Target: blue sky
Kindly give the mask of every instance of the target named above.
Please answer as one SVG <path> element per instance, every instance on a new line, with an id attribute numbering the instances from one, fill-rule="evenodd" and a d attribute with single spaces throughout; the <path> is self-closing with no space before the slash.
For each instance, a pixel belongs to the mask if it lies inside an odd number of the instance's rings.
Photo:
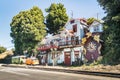
<path id="1" fill-rule="evenodd" d="M 27 10 L 32 8 L 34 6 L 38 6 L 43 12 L 44 16 L 46 16 L 45 8 L 48 8 L 51 4 L 52 3 L 60 3 L 64 4 L 65 9 L 66 8 L 68 16 L 71 17 L 71 13 L 73 12 L 73 18 L 84 18 L 82 17 L 86 18 L 93 17 L 97 18 L 97 12 L 98 14 L 98 18 L 100 19 L 104 17 L 105 16 L 104 12 L 100 6 L 99 5 L 97 1 L 98 0 L 0 0 L 0 28 L 1 26 L 0 33 L 0 45 L 6 47 L 7 49 L 11 49 L 12 48 L 14 44 L 11 43 L 12 38 L 10 36 L 10 24 L 12 20 L 12 18 L 16 15 L 21 11 Z"/>

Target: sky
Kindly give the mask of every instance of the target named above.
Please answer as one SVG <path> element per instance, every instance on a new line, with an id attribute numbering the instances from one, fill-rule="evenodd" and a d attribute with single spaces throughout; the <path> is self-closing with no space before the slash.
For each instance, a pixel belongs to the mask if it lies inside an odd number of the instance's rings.
<path id="1" fill-rule="evenodd" d="M 0 0 L 0 28 L 1 26 L 0 33 L 0 46 L 3 46 L 7 48 L 8 50 L 13 48 L 15 44 L 11 43 L 12 38 L 10 36 L 11 29 L 10 24 L 12 20 L 12 19 L 15 15 L 19 14 L 20 11 L 23 11 L 31 9 L 34 6 L 38 6 L 42 11 L 45 17 L 48 14 L 45 11 L 46 8 L 51 7 L 49 6 L 53 3 L 60 3 L 64 4 L 64 6 L 66 9 L 67 13 L 69 17 L 72 17 L 71 14 L 73 13 L 73 18 L 86 18 L 93 17 L 97 18 L 97 13 L 98 15 L 98 19 L 102 19 L 105 16 L 104 11 L 100 6 L 97 1 L 98 0 Z"/>

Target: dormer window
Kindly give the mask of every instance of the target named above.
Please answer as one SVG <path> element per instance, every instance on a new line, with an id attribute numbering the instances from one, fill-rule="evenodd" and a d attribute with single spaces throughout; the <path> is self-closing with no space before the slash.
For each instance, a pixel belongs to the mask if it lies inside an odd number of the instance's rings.
<path id="1" fill-rule="evenodd" d="M 99 26 L 95 26 L 94 29 L 95 32 L 98 32 L 99 30 Z"/>
<path id="2" fill-rule="evenodd" d="M 73 25 L 73 31 L 76 32 L 77 32 L 77 24 Z"/>

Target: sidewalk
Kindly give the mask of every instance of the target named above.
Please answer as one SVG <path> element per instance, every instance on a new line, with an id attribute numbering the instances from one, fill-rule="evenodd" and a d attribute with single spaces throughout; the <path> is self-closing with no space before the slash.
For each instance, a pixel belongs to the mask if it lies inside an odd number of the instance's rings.
<path id="1" fill-rule="evenodd" d="M 15 67 L 28 68 L 35 68 L 39 69 L 37 68 L 42 69 L 59 69 L 72 70 L 86 71 L 102 72 L 105 72 L 118 73 L 120 74 L 120 65 L 114 66 L 109 66 L 111 65 L 105 66 L 101 65 L 91 66 L 83 66 L 85 65 L 81 66 L 76 66 L 78 67 L 70 66 L 71 67 L 63 66 L 49 66 L 45 65 L 47 66 L 43 65 L 45 66 L 41 65 L 36 65 L 32 66 L 34 65 L 30 65 L 22 64 L 23 65 L 17 64 L 0 64 L 0 66 L 11 67 Z"/>

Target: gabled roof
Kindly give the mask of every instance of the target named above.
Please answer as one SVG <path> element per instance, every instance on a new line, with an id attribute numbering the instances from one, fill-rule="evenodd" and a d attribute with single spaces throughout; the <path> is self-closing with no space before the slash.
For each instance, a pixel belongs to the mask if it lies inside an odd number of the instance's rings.
<path id="1" fill-rule="evenodd" d="M 88 26 L 87 23 L 86 19 L 84 18 L 79 18 L 73 19 L 74 18 L 70 19 L 66 22 L 65 26 L 66 26 L 72 22 L 74 23 L 74 21 L 77 21 L 75 20 L 80 21 L 81 24 L 87 26 Z"/>
<path id="2" fill-rule="evenodd" d="M 89 27 L 94 27 L 103 23 L 102 19 L 101 21 L 95 20 L 94 20 L 92 24 L 89 26 L 87 27 L 91 28 Z"/>

